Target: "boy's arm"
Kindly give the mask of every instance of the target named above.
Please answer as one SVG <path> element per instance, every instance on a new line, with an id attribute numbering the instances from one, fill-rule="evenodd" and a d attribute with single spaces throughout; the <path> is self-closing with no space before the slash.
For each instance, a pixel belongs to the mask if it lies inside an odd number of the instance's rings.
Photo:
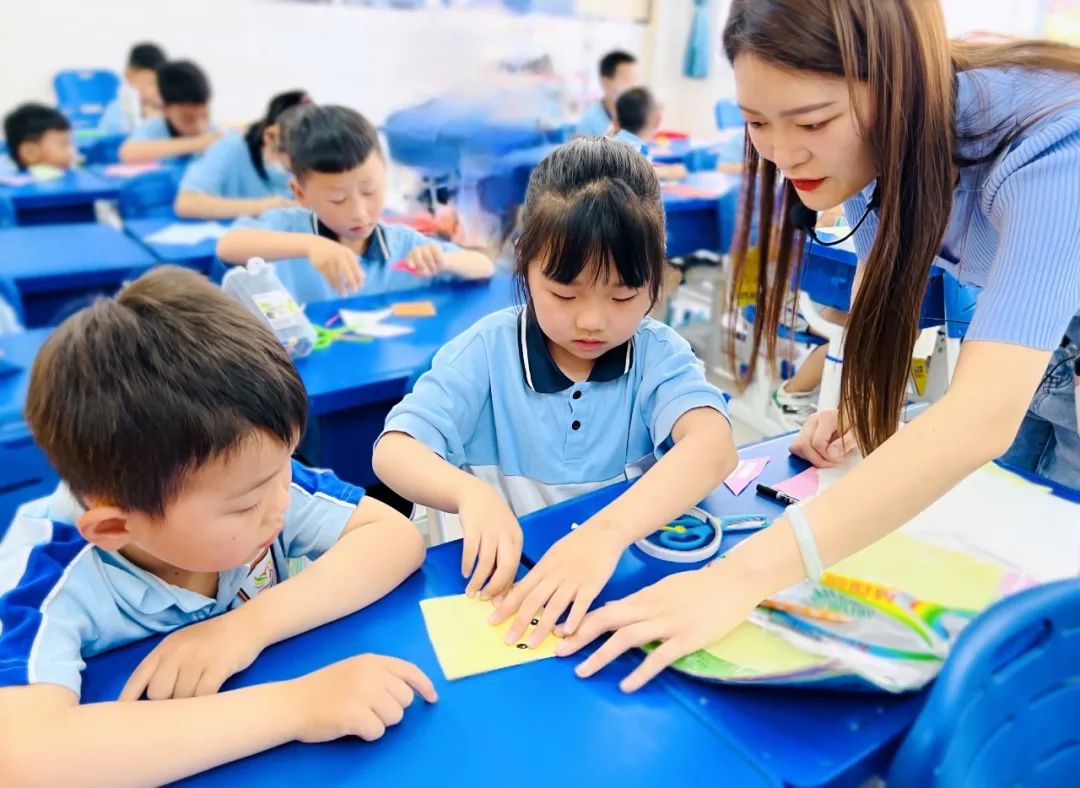
<path id="1" fill-rule="evenodd" d="M 219 132 L 208 132 L 208 133 L 192 137 L 181 137 L 169 139 L 129 139 L 122 144 L 118 153 L 121 162 L 132 163 L 151 161 L 200 153 L 220 137 Z"/>
<path id="2" fill-rule="evenodd" d="M 121 700 L 136 700 L 144 694 L 152 700 L 214 694 L 229 677 L 248 667 L 267 646 L 355 612 L 377 600 L 397 586 L 424 561 L 423 539 L 412 523 L 387 505 L 365 496 L 353 511 L 337 542 L 300 574 L 262 592 L 234 610 L 174 632 L 153 649 L 132 674 L 121 693 Z"/>
<path id="3" fill-rule="evenodd" d="M 269 261 L 306 257 L 310 257 L 313 247 L 320 238 L 312 234 L 287 232 L 248 227 L 231 229 L 218 240 L 216 251 L 219 258 L 228 263 L 243 264 L 253 257 L 260 257 Z"/>
<path id="4" fill-rule="evenodd" d="M 177 215 L 184 218 L 197 218 L 208 219 L 231 218 L 243 216 L 256 216 L 270 209 L 291 206 L 292 202 L 279 196 L 272 196 L 260 198 L 228 198 L 195 191 L 181 190 L 176 197 L 174 208 Z"/>
<path id="5" fill-rule="evenodd" d="M 173 701 L 128 703 L 113 702 L 80 705 L 72 690 L 57 685 L 43 684 L 0 688 L 0 771 L 5 785 L 159 785 L 288 742 L 298 736 L 300 714 L 266 713 L 267 709 L 288 709 L 295 700 L 288 682 L 251 687 L 213 696 Z"/>

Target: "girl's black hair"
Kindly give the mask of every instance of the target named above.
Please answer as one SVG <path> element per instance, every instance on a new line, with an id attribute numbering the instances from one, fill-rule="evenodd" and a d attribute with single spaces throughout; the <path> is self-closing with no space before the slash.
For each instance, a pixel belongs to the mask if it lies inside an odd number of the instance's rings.
<path id="1" fill-rule="evenodd" d="M 268 180 L 262 151 L 264 134 L 267 128 L 277 123 L 280 116 L 286 111 L 301 104 L 310 102 L 310 98 L 304 90 L 295 90 L 278 94 L 271 99 L 264 117 L 250 126 L 245 134 L 245 142 L 255 170 L 264 181 Z"/>
<path id="2" fill-rule="evenodd" d="M 542 274 L 557 282 L 569 284 L 588 269 L 595 283 L 605 278 L 608 264 L 613 265 L 623 285 L 634 288 L 647 288 L 654 306 L 659 297 L 665 266 L 665 224 L 659 182 L 649 161 L 629 145 L 606 138 L 580 138 L 554 149 L 531 174 L 522 217 L 522 232 L 515 249 L 515 274 L 521 295 L 528 301 L 527 272 L 531 261 L 542 260 Z"/>

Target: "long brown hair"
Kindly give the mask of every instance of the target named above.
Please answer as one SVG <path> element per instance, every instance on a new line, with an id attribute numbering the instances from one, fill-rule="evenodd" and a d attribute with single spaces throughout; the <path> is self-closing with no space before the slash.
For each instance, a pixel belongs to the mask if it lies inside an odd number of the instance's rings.
<path id="1" fill-rule="evenodd" d="M 972 163 L 958 158 L 955 119 L 956 72 L 985 67 L 1015 67 L 1080 72 L 1080 49 L 1044 41 L 1023 40 L 989 44 L 948 41 L 937 0 L 734 0 L 723 35 L 724 52 L 731 63 L 739 53 L 749 53 L 779 67 L 846 78 L 854 105 L 856 83 L 868 85 L 871 119 L 863 132 L 877 169 L 879 228 L 852 305 L 846 333 L 841 388 L 841 431 L 850 428 L 864 454 L 886 441 L 898 427 L 928 274 L 948 225 L 959 167 Z M 799 201 L 791 183 L 781 183 L 776 165 L 759 157 L 747 134 L 745 146 L 745 183 L 732 252 L 735 264 L 734 282 L 742 281 L 753 231 L 758 252 L 757 315 L 754 324 L 751 356 L 744 380 L 753 376 L 763 341 L 769 363 L 775 363 L 777 330 L 788 289 L 799 277 L 805 237 L 793 227 L 788 210 Z M 1012 123 L 984 161 L 995 157 L 1018 132 Z M 732 291 L 731 308 L 736 308 L 738 287 Z"/>

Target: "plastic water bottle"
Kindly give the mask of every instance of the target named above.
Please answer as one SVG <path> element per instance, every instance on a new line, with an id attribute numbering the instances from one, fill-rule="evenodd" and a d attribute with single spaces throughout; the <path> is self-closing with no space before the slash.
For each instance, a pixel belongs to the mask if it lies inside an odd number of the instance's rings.
<path id="1" fill-rule="evenodd" d="M 267 323 L 291 356 L 297 358 L 310 354 L 317 339 L 315 329 L 291 294 L 284 286 L 271 265 L 261 258 L 251 258 L 245 267 L 235 266 L 223 277 L 222 288 Z"/>

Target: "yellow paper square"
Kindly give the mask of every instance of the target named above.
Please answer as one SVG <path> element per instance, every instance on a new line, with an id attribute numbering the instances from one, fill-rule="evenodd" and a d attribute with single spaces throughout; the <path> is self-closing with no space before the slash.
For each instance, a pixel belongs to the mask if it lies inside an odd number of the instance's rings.
<path id="1" fill-rule="evenodd" d="M 550 634 L 536 649 L 520 648 L 527 640 L 532 630 L 531 626 L 518 645 L 507 645 L 502 641 L 513 620 L 509 620 L 498 626 L 491 626 L 486 622 L 494 609 L 490 601 L 456 595 L 421 600 L 420 605 L 428 633 L 445 676 L 450 680 L 553 657 L 556 638 Z"/>
<path id="2" fill-rule="evenodd" d="M 802 651 L 778 635 L 745 620 L 723 638 L 705 647 L 706 652 L 729 663 L 743 667 L 755 674 L 789 673 L 816 667 L 827 661 L 825 657 Z"/>
<path id="3" fill-rule="evenodd" d="M 428 299 L 423 301 L 405 302 L 398 302 L 391 305 L 392 315 L 396 317 L 428 317 L 435 316 L 437 313 L 434 303 Z"/>

